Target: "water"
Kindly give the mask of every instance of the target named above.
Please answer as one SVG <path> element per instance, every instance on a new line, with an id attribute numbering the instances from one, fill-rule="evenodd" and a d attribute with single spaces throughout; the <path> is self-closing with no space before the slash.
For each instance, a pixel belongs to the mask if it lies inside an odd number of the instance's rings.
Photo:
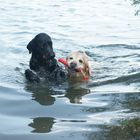
<path id="1" fill-rule="evenodd" d="M 140 45 L 139 34 L 140 36 L 139 16 L 135 16 L 135 7 L 131 5 L 132 1 L 127 0 L 102 0 L 98 1 L 84 0 L 61 0 L 57 1 L 53 0 L 35 0 L 31 1 L 25 0 L 6 0 L 4 1 L 0 0 L 0 27 L 1 31 L 0 38 L 0 87 L 0 140 L 37 140 L 54 139 L 75 140 L 79 139 L 84 140 L 110 140 L 117 139 L 121 140 L 136 139 L 140 139 L 140 88 Z M 56 53 L 57 58 L 66 56 L 69 52 L 76 50 L 81 50 L 86 51 L 90 59 L 92 75 L 89 82 L 81 84 L 71 84 L 65 83 L 59 86 L 51 85 L 47 83 L 35 85 L 28 83 L 24 76 L 24 71 L 29 67 L 28 64 L 30 57 L 26 46 L 33 37 L 40 32 L 46 32 L 52 37 L 54 49 Z"/>

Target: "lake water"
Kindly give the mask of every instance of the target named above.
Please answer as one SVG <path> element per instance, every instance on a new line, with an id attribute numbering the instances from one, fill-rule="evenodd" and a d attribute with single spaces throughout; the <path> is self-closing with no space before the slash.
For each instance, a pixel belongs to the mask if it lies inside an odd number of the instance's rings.
<path id="1" fill-rule="evenodd" d="M 126 0 L 59 0 L 34 0 L 30 1 L 26 0 L 0 0 L 0 49 L 0 127 L 0 140 L 56 140 L 106 140 L 140 140 L 140 50 L 140 16 L 135 16 L 135 7 L 131 5 L 132 1 Z M 89 56 L 92 74 L 89 82 L 72 84 L 65 83 L 61 85 L 51 85 L 47 83 L 39 84 L 32 84 L 27 82 L 24 76 L 24 72 L 28 67 L 30 56 L 26 46 L 31 39 L 40 32 L 48 33 L 52 37 L 53 45 L 57 58 L 66 57 L 69 52 L 76 50 L 84 50 Z"/>

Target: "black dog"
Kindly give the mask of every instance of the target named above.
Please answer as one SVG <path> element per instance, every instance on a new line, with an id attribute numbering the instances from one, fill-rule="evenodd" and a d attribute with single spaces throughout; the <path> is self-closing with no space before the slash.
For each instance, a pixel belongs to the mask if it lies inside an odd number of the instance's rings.
<path id="1" fill-rule="evenodd" d="M 51 80 L 58 82 L 64 81 L 66 78 L 66 74 L 64 70 L 59 66 L 57 61 L 55 58 L 55 54 L 53 50 L 53 44 L 50 36 L 44 33 L 41 33 L 37 35 L 28 43 L 27 48 L 29 51 L 29 53 L 33 53 L 32 54 L 29 65 L 31 70 L 27 69 L 26 71 L 25 69 L 25 75 L 28 80 L 32 82 L 38 82 L 40 81 L 40 77 L 43 77 L 50 81 Z M 31 71 L 34 70 L 35 72 Z"/>

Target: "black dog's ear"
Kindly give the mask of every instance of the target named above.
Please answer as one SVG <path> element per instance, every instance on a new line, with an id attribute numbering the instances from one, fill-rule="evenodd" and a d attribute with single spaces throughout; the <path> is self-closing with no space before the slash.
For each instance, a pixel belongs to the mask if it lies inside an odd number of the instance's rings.
<path id="1" fill-rule="evenodd" d="M 33 49 L 35 42 L 34 44 L 34 39 L 33 39 L 28 43 L 27 48 L 29 51 L 29 53 L 32 53 Z"/>

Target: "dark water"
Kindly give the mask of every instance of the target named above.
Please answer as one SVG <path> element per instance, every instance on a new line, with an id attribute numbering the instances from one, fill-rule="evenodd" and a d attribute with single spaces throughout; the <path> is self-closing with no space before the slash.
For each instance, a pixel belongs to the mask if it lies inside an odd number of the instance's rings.
<path id="1" fill-rule="evenodd" d="M 0 140 L 50 140 L 54 139 L 75 140 L 140 140 L 140 50 L 140 27 L 139 25 L 140 17 L 135 15 L 135 8 L 131 5 L 131 1 L 119 0 L 102 0 L 98 1 L 86 0 L 61 0 L 57 1 L 53 0 L 35 0 L 31 1 L 25 0 L 6 0 L 4 1 L 0 0 L 0 49 L 0 126 Z M 37 34 L 41 32 L 46 32 L 52 37 L 54 49 L 58 58 L 65 57 L 71 51 L 78 50 L 82 50 L 86 51 L 90 59 L 92 75 L 89 82 L 81 84 L 78 83 L 72 84 L 65 83 L 61 85 L 53 85 L 46 83 L 35 85 L 28 83 L 24 76 L 24 72 L 28 65 L 30 57 L 26 48 L 27 43 Z"/>

